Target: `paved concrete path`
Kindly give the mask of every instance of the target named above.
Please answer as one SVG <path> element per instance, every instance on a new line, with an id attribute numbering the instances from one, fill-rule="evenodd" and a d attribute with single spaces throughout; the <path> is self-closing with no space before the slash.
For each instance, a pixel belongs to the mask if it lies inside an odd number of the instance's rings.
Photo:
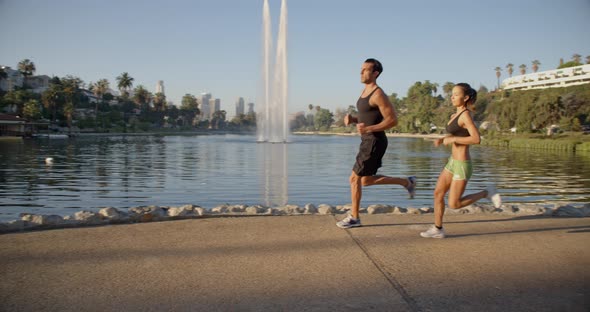
<path id="1" fill-rule="evenodd" d="M 418 233 L 432 223 L 433 214 L 423 215 L 362 215 L 364 227 L 347 230 L 336 228 L 334 216 L 271 216 L 208 218 L 178 221 L 53 230 L 0 235 L 0 311 L 471 311 L 590 311 L 590 218 L 511 217 L 498 215 L 450 215 L 446 217 L 447 240 L 422 239 Z"/>

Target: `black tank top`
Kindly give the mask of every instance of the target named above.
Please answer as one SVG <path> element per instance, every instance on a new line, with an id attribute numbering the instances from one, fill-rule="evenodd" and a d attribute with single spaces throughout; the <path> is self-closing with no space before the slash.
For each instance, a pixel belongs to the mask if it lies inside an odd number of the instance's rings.
<path id="1" fill-rule="evenodd" d="M 374 107 L 369 104 L 369 100 L 375 91 L 381 87 L 376 87 L 369 95 L 363 98 L 362 96 L 358 99 L 357 104 L 358 116 L 357 118 L 359 123 L 363 123 L 367 126 L 375 125 L 379 123 L 384 119 L 378 107 Z M 378 136 L 385 136 L 385 131 L 376 132 L 372 133 L 373 135 Z"/>
<path id="2" fill-rule="evenodd" d="M 467 109 L 465 109 L 458 114 L 446 127 L 446 132 L 454 136 L 462 137 L 466 137 L 470 136 L 470 135 L 467 129 L 460 127 L 458 123 L 458 120 L 460 116 L 463 112 L 467 111 Z"/>

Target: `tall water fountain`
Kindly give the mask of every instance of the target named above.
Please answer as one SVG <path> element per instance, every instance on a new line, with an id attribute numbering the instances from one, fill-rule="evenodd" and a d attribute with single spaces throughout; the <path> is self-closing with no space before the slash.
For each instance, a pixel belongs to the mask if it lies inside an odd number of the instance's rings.
<path id="1" fill-rule="evenodd" d="M 263 92 L 257 111 L 257 141 L 277 143 L 282 142 L 288 142 L 289 127 L 288 123 L 287 114 L 288 82 L 287 49 L 287 0 L 282 0 L 280 14 L 279 26 L 275 58 L 275 63 L 271 65 L 272 53 L 272 44 L 271 21 L 268 0 L 264 0 L 263 7 L 263 51 L 262 74 Z"/>

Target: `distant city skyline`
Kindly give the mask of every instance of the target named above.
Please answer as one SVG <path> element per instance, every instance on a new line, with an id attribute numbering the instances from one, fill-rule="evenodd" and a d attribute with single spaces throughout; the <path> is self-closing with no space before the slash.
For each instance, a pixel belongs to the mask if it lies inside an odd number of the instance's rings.
<path id="1" fill-rule="evenodd" d="M 467 82 L 476 87 L 483 85 L 492 90 L 498 85 L 494 67 L 502 67 L 500 80 L 507 78 L 506 64 L 525 64 L 530 70 L 532 61 L 540 61 L 539 71 L 557 68 L 560 59 L 567 61 L 575 54 L 581 55 L 583 61 L 590 52 L 586 29 L 590 29 L 590 0 L 467 1 L 463 0 L 406 2 L 382 0 L 353 1 L 323 0 L 288 0 L 289 15 L 288 50 L 289 78 L 289 114 L 306 110 L 309 104 L 333 110 L 354 105 L 362 88 L 359 75 L 362 62 L 369 57 L 378 58 L 384 65 L 384 71 L 378 81 L 387 94 L 397 93 L 401 98 L 415 82 L 429 80 L 442 86 L 446 82 Z M 29 0 L 0 0 L 0 64 L 16 68 L 21 59 L 29 59 L 35 63 L 38 75 L 59 76 L 74 75 L 89 83 L 105 78 L 116 91 L 116 77 L 126 71 L 134 80 L 133 86 L 142 85 L 152 93 L 160 80 L 164 82 L 166 98 L 179 107 L 182 97 L 188 93 L 199 99 L 202 92 L 210 92 L 220 99 L 221 107 L 231 117 L 235 112 L 233 105 L 238 97 L 246 98 L 246 103 L 259 102 L 262 28 L 262 1 L 225 0 L 221 1 L 194 0 L 170 0 L 163 6 L 161 2 L 132 0 L 122 2 L 110 0 L 95 2 L 58 0 L 49 2 Z M 277 29 L 280 0 L 269 0 L 273 29 Z"/>

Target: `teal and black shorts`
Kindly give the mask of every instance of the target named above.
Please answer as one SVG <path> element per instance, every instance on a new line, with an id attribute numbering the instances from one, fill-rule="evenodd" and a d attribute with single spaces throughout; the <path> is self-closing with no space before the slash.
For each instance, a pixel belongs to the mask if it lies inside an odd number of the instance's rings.
<path id="1" fill-rule="evenodd" d="M 453 174 L 453 180 L 469 180 L 472 175 L 473 167 L 472 169 L 472 164 L 471 160 L 456 160 L 451 157 L 450 156 L 447 163 L 444 168 Z"/>

